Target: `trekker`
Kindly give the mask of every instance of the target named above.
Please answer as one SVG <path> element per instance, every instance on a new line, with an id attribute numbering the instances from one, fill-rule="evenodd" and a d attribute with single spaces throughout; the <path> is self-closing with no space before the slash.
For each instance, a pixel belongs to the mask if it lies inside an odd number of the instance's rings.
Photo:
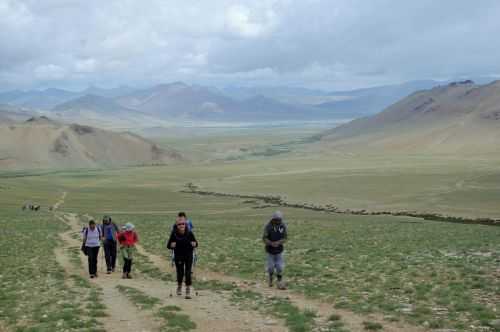
<path id="1" fill-rule="evenodd" d="M 287 228 L 284 222 L 282 212 L 278 211 L 273 213 L 270 221 L 265 226 L 263 234 L 263 240 L 265 244 L 265 249 L 267 253 L 267 270 L 269 281 L 269 287 L 273 287 L 273 278 L 274 272 L 276 272 L 277 278 L 277 287 L 280 289 L 285 289 L 285 285 L 282 279 L 283 278 L 284 262 L 283 253 L 284 249 L 283 245 L 287 238 Z"/>
<path id="2" fill-rule="evenodd" d="M 134 225 L 130 223 L 126 223 L 123 227 L 123 230 L 117 234 L 117 238 L 120 245 L 120 250 L 122 257 L 124 261 L 122 279 L 130 279 L 133 277 L 130 275 L 133 257 L 133 253 L 135 250 L 135 245 L 138 241 L 138 236 L 134 229 L 135 229 Z"/>
<path id="3" fill-rule="evenodd" d="M 187 221 L 182 218 L 177 218 L 175 230 L 171 232 L 167 245 L 167 248 L 174 251 L 174 260 L 176 268 L 178 288 L 177 289 L 177 295 L 182 295 L 182 287 L 183 279 L 185 279 L 185 286 L 186 284 L 185 295 L 185 299 L 191 299 L 190 292 L 190 288 L 192 284 L 192 276 L 193 252 L 198 245 L 193 232 L 187 229 Z"/>
<path id="4" fill-rule="evenodd" d="M 111 217 L 107 216 L 104 216 L 102 222 L 102 228 L 103 238 L 102 238 L 106 264 L 107 268 L 107 275 L 115 271 L 116 260 L 117 252 L 117 243 L 116 236 L 119 231 L 117 225 L 113 222 Z"/>
<path id="5" fill-rule="evenodd" d="M 85 252 L 88 258 L 88 270 L 91 279 L 97 277 L 97 269 L 98 255 L 100 246 L 101 234 L 101 230 L 99 226 L 97 226 L 94 220 L 90 220 L 87 227 L 84 228 L 82 232 L 83 239 L 83 243 L 85 247 Z"/>

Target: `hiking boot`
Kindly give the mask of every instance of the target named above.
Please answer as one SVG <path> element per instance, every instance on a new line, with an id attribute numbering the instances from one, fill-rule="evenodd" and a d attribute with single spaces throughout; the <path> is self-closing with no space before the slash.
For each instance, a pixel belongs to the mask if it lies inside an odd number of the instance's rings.
<path id="1" fill-rule="evenodd" d="M 181 296 L 182 294 L 182 285 L 178 285 L 176 292 L 176 294 L 177 296 Z"/>
<path id="2" fill-rule="evenodd" d="M 107 270 L 107 274 L 111 274 L 111 270 Z"/>
<path id="3" fill-rule="evenodd" d="M 186 286 L 185 295 L 185 299 L 191 299 L 190 292 L 190 287 L 188 286 Z"/>
<path id="4" fill-rule="evenodd" d="M 92 274 L 91 273 L 90 278 L 94 278 L 96 276 Z"/>
<path id="5" fill-rule="evenodd" d="M 132 279 L 132 275 L 131 277 L 130 273 L 127 273 L 126 275 L 127 279 Z"/>
<path id="6" fill-rule="evenodd" d="M 268 285 L 269 287 L 273 287 L 273 275 L 271 274 L 269 274 L 268 281 Z"/>

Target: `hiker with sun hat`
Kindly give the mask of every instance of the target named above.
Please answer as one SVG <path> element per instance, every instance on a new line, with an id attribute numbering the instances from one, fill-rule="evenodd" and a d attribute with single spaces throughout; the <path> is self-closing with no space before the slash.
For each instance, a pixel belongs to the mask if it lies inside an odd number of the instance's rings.
<path id="1" fill-rule="evenodd" d="M 120 245 L 120 250 L 124 263 L 123 268 L 123 272 L 122 279 L 130 279 L 133 277 L 130 275 L 132 266 L 133 254 L 135 250 L 135 245 L 138 241 L 138 236 L 132 223 L 127 223 L 122 227 L 122 231 L 117 234 L 117 238 Z"/>

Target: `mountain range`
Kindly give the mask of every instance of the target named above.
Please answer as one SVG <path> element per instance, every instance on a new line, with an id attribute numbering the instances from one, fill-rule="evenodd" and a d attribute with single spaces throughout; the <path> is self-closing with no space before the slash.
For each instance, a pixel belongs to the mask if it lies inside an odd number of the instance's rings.
<path id="1" fill-rule="evenodd" d="M 265 123 L 269 122 L 341 120 L 351 119 L 375 113 L 416 90 L 437 86 L 438 82 L 432 81 L 416 81 L 402 84 L 349 91 L 331 92 L 303 88 L 281 87 L 227 87 L 221 89 L 177 82 L 157 85 L 149 88 L 136 89 L 125 86 L 113 89 L 105 89 L 94 87 L 78 92 L 74 92 L 58 89 L 52 89 L 28 91 L 13 91 L 0 93 L 0 103 L 31 109 L 43 115 L 55 118 L 63 122 L 75 122 L 109 127 L 156 126 L 182 122 L 199 123 L 231 123 L 238 122 Z"/>
<path id="2" fill-rule="evenodd" d="M 470 80 L 456 82 L 413 93 L 387 108 L 382 112 L 368 117 L 360 118 L 325 132 L 321 136 L 321 141 L 336 149 L 377 153 L 381 151 L 445 153 L 450 154 L 492 153 L 500 153 L 500 80 L 484 85 L 479 85 Z"/>

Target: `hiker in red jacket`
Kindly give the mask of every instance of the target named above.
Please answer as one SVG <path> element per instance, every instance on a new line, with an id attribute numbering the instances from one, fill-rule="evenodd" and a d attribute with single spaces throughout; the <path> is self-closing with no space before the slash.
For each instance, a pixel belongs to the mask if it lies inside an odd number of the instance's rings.
<path id="1" fill-rule="evenodd" d="M 122 255 L 124 262 L 122 279 L 130 279 L 132 278 L 130 274 L 131 270 L 133 255 L 134 250 L 135 252 L 135 245 L 138 241 L 138 236 L 134 229 L 135 229 L 134 224 L 128 223 L 123 226 L 123 230 L 116 235 L 120 245 L 120 251 Z"/>

